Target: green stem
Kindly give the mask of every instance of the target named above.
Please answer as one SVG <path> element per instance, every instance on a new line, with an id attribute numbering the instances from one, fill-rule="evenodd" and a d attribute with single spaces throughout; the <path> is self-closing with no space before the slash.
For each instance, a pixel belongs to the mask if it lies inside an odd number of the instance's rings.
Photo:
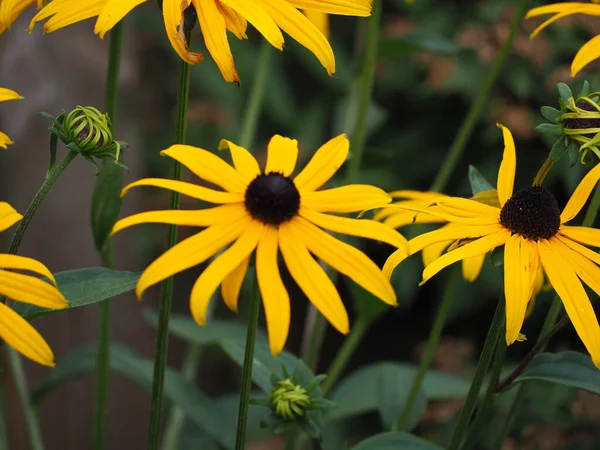
<path id="1" fill-rule="evenodd" d="M 379 38 L 381 27 L 381 18 L 382 0 L 373 0 L 371 16 L 368 21 L 367 38 L 361 75 L 359 85 L 358 113 L 354 133 L 351 140 L 352 148 L 352 154 L 350 159 L 346 176 L 346 183 L 348 184 L 356 182 L 360 169 L 366 141 L 366 128 L 370 101 L 372 96 L 375 74 Z"/>
<path id="2" fill-rule="evenodd" d="M 511 50 L 513 41 L 518 31 L 527 9 L 528 0 L 521 0 L 512 22 L 509 36 L 503 44 L 497 56 L 481 86 L 474 101 L 457 134 L 446 156 L 434 181 L 431 186 L 430 191 L 441 192 L 445 189 L 453 172 L 458 164 L 475 126 L 478 122 L 482 114 L 487 103 L 490 91 L 499 75 L 506 62 Z"/>
<path id="3" fill-rule="evenodd" d="M 12 348 L 8 346 L 6 348 L 13 378 L 25 421 L 30 443 L 31 450 L 43 450 L 44 448 L 40 429 L 34 409 L 29 400 L 29 391 L 25 373 L 21 356 Z"/>
<path id="4" fill-rule="evenodd" d="M 257 280 L 255 281 L 254 290 L 251 300 L 248 321 L 248 325 L 242 374 L 241 389 L 238 415 L 235 450 L 245 450 L 247 418 L 252 382 L 252 374 L 254 355 L 254 351 L 258 322 L 260 303 L 260 293 Z"/>
<path id="5" fill-rule="evenodd" d="M 325 396 L 337 381 L 345 369 L 348 363 L 367 331 L 371 322 L 363 319 L 357 319 L 355 323 L 353 324 L 351 333 L 347 337 L 327 371 L 327 377 L 321 387 L 322 395 Z"/>
<path id="6" fill-rule="evenodd" d="M 266 89 L 270 74 L 271 62 L 273 51 L 270 43 L 265 40 L 261 45 L 260 53 L 257 62 L 255 63 L 257 68 L 243 119 L 239 141 L 239 145 L 245 148 L 251 148 L 255 137 L 258 123 L 260 117 L 265 96 Z"/>
<path id="7" fill-rule="evenodd" d="M 168 344 L 168 331 L 173 292 L 173 277 L 169 277 L 161 285 L 161 290 L 159 300 L 159 310 L 152 389 L 152 393 L 147 450 L 158 450 L 160 438 L 164 381 Z M 191 65 L 181 60 L 177 105 L 178 103 L 176 127 L 175 143 L 181 144 L 185 142 L 187 127 L 187 113 L 188 107 Z M 177 240 L 177 226 L 170 225 L 168 233 L 167 250 L 173 247 Z M 169 201 L 169 209 L 176 210 L 180 207 L 180 194 L 172 190 Z M 174 160 L 173 165 L 172 179 L 181 180 L 181 164 Z M 186 41 L 190 44 L 190 32 L 186 30 Z"/>
<path id="8" fill-rule="evenodd" d="M 457 424 L 454 430 L 448 450 L 456 450 L 460 447 L 475 407 L 484 379 L 492 358 L 496 344 L 501 337 L 505 319 L 505 315 L 504 311 L 505 305 L 504 294 L 498 302 L 494 316 L 480 355 L 475 374 L 474 376 Z"/>
<path id="9" fill-rule="evenodd" d="M 305 322 L 305 334 L 308 338 L 302 347 L 301 356 L 311 370 L 311 371 L 315 372 L 317 369 L 320 353 L 326 330 L 326 322 L 324 318 L 311 303 L 308 308 L 306 321 Z"/>
<path id="10" fill-rule="evenodd" d="M 445 323 L 448 311 L 449 311 L 455 297 L 454 293 L 456 282 L 459 277 L 459 272 L 457 268 L 453 268 L 453 272 L 446 288 L 433 325 L 430 332 L 426 346 L 417 371 L 411 387 L 407 402 L 400 420 L 398 427 L 399 431 L 408 431 L 408 427 L 412 411 L 420 390 L 426 373 L 430 367 L 433 361 L 435 352 L 438 346 Z"/>
<path id="11" fill-rule="evenodd" d="M 109 365 L 110 353 L 111 299 L 108 299 L 100 304 L 99 337 L 96 366 L 96 382 L 94 416 L 92 443 L 93 450 L 104 450 L 107 424 L 107 403 L 110 369 Z M 120 61 L 123 30 L 121 21 L 113 27 L 110 33 L 110 39 L 106 87 L 106 112 L 111 119 L 112 129 L 115 122 L 118 91 L 118 81 L 120 70 Z M 114 264 L 112 240 L 108 237 L 100 256 L 103 267 L 112 268 Z"/>

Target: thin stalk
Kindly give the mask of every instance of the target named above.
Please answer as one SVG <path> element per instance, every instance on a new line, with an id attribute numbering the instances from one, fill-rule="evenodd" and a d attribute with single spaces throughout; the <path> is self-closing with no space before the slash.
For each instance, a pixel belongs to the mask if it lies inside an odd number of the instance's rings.
<path id="1" fill-rule="evenodd" d="M 262 43 L 258 59 L 256 63 L 256 69 L 255 78 L 250 93 L 247 106 L 244 114 L 239 141 L 239 145 L 246 148 L 251 148 L 253 144 L 264 101 L 266 89 L 269 78 L 273 50 L 270 43 L 265 40 Z"/>
<path id="2" fill-rule="evenodd" d="M 417 399 L 426 373 L 432 364 L 435 352 L 438 346 L 445 323 L 448 311 L 449 311 L 455 297 L 454 293 L 456 282 L 459 277 L 459 270 L 453 267 L 453 272 L 446 288 L 433 325 L 430 332 L 427 343 L 416 374 L 411 387 L 405 408 L 400 419 L 398 427 L 398 431 L 407 431 L 412 410 Z"/>
<path id="3" fill-rule="evenodd" d="M 498 54 L 486 76 L 467 115 L 464 120 L 450 148 L 430 189 L 431 191 L 442 192 L 446 187 L 457 165 L 472 134 L 474 127 L 479 121 L 487 103 L 490 91 L 499 75 L 506 62 L 511 50 L 513 41 L 519 29 L 521 23 L 527 10 L 528 0 L 521 0 L 512 22 L 509 36 L 503 44 Z"/>
<path id="4" fill-rule="evenodd" d="M 110 357 L 111 298 L 100 304 L 99 333 L 99 338 L 96 365 L 96 382 L 92 446 L 93 450 L 103 450 L 105 445 L 107 422 L 107 402 L 110 371 L 109 363 Z M 113 27 L 110 33 L 110 38 L 106 87 L 106 112 L 111 120 L 112 128 L 115 122 L 118 91 L 118 81 L 120 69 L 120 59 L 123 30 L 121 21 Z M 109 236 L 100 256 L 102 267 L 112 268 L 114 264 L 112 240 Z"/>
<path id="5" fill-rule="evenodd" d="M 480 355 L 476 370 L 467 396 L 459 417 L 458 422 L 454 430 L 448 450 L 457 450 L 461 445 L 477 402 L 478 397 L 487 371 L 491 361 L 497 341 L 501 338 L 501 333 L 503 329 L 505 318 L 505 300 L 503 294 L 498 302 L 494 316 Z"/>
<path id="6" fill-rule="evenodd" d="M 16 388 L 17 394 L 25 421 L 31 450 L 44 450 L 41 431 L 37 419 L 36 414 L 32 405 L 29 400 L 29 391 L 25 374 L 22 357 L 10 346 L 6 346 L 7 353 L 12 375 Z"/>
<path id="7" fill-rule="evenodd" d="M 308 308 L 305 324 L 305 330 L 304 339 L 302 345 L 301 356 L 313 373 L 317 370 L 320 353 L 326 330 L 326 323 L 325 319 L 311 303 Z"/>
<path id="8" fill-rule="evenodd" d="M 152 389 L 147 450 L 158 450 L 160 440 L 164 378 L 168 346 L 168 331 L 173 292 L 173 277 L 169 277 L 161 285 L 161 290 L 159 300 L 159 310 Z M 177 105 L 177 113 L 175 143 L 185 143 L 187 127 L 187 113 L 188 107 L 191 65 L 181 60 Z M 177 226 L 170 225 L 168 231 L 167 250 L 173 247 L 177 240 Z M 180 194 L 172 190 L 169 201 L 169 209 L 176 210 L 180 207 Z M 181 164 L 175 161 L 173 163 L 172 179 L 181 180 Z M 186 41 L 190 44 L 190 32 L 186 31 Z"/>
<path id="9" fill-rule="evenodd" d="M 252 384 L 252 374 L 254 355 L 254 351 L 258 322 L 260 303 L 260 293 L 257 280 L 255 281 L 253 294 L 251 298 L 249 314 L 243 367 L 242 372 L 241 389 L 238 415 L 235 450 L 245 450 L 247 419 L 251 388 Z"/>
<path id="10" fill-rule="evenodd" d="M 534 179 L 532 186 L 540 186 L 542 185 L 545 178 L 552 168 L 554 166 L 555 162 L 549 159 L 546 159 L 542 166 L 539 170 Z"/>
<path id="11" fill-rule="evenodd" d="M 0 450 L 8 450 L 8 441 L 7 443 L 8 435 L 7 408 L 6 389 L 6 377 L 0 375 Z"/>

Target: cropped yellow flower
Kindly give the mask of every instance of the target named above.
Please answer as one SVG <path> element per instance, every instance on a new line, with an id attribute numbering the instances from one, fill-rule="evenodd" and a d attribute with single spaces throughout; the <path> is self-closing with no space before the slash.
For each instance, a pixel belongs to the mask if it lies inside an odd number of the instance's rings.
<path id="1" fill-rule="evenodd" d="M 577 2 L 562 2 L 548 5 L 531 9 L 526 15 L 526 19 L 542 15 L 555 14 L 544 22 L 531 33 L 530 38 L 534 38 L 545 28 L 552 23 L 564 17 L 575 14 L 586 14 L 592 16 L 600 16 L 600 4 L 593 4 Z M 600 57 L 600 35 L 593 38 L 583 45 L 576 55 L 571 66 L 571 76 L 573 77 L 589 63 Z"/>
<path id="2" fill-rule="evenodd" d="M 156 186 L 219 205 L 208 209 L 180 211 L 157 211 L 140 213 L 121 220 L 114 225 L 113 233 L 134 225 L 145 223 L 164 223 L 207 228 L 177 244 L 153 262 L 142 274 L 136 290 L 139 299 L 147 288 L 177 273 L 202 263 L 225 247 L 232 244 L 210 264 L 197 280 L 191 292 L 190 304 L 193 317 L 201 325 L 205 325 L 207 305 L 213 293 L 220 284 L 223 300 L 231 310 L 236 311 L 239 294 L 252 254 L 256 249 L 256 272 L 265 312 L 271 350 L 275 355 L 282 350 L 287 338 L 290 321 L 290 301 L 278 269 L 278 251 L 280 251 L 290 274 L 312 303 L 339 332 L 348 334 L 349 324 L 347 313 L 334 284 L 312 255 L 320 259 L 337 271 L 347 276 L 387 304 L 396 304 L 396 296 L 388 280 L 374 262 L 359 250 L 335 238 L 320 228 L 338 233 L 379 240 L 400 248 L 400 252 L 407 253 L 407 242 L 397 231 L 377 221 L 342 217 L 323 213 L 349 213 L 386 205 L 392 200 L 383 190 L 369 185 L 348 185 L 331 189 L 319 190 L 343 164 L 349 152 L 349 141 L 345 135 L 341 135 L 324 144 L 300 173 L 292 178 L 298 155 L 298 144 L 296 140 L 276 135 L 270 140 L 265 170 L 261 171 L 255 158 L 245 149 L 227 140 L 221 141 L 220 149 L 230 149 L 233 167 L 209 151 L 186 145 L 174 145 L 161 153 L 178 161 L 203 180 L 221 187 L 222 191 L 184 182 L 164 179 L 143 179 L 127 186 L 122 194 L 137 186 Z"/>
<path id="3" fill-rule="evenodd" d="M 0 296 L 45 308 L 60 309 L 67 306 L 67 302 L 56 286 L 56 282 L 51 272 L 41 263 L 33 259 L 16 255 L 6 254 L 0 254 Z M 40 364 L 48 366 L 54 366 L 54 356 L 51 349 L 41 335 L 24 319 L 4 303 L 0 302 L 0 339 L 28 358 Z M 22 216 L 18 213 L 6 202 L 0 202 L 0 232 L 5 230 L 21 220 Z M 29 271 L 47 277 L 52 284 L 33 276 L 14 272 L 12 270 Z"/>
<path id="4" fill-rule="evenodd" d="M 600 164 L 591 170 L 582 180 L 561 213 L 553 195 L 543 187 L 537 186 L 522 189 L 513 194 L 513 188 L 516 166 L 516 153 L 513 139 L 509 129 L 502 127 L 505 145 L 503 158 L 498 175 L 497 189 L 501 207 L 493 207 L 469 199 L 450 197 L 436 201 L 436 208 L 428 212 L 453 223 L 451 228 L 437 230 L 418 236 L 409 242 L 410 251 L 414 252 L 436 243 L 449 240 L 465 240 L 466 242 L 435 260 L 423 270 L 423 283 L 447 266 L 464 259 L 484 254 L 504 244 L 504 284 L 506 300 L 506 342 L 510 345 L 518 338 L 535 282 L 538 269 L 540 264 L 553 287 L 562 300 L 567 313 L 596 366 L 600 367 L 600 326 L 581 280 L 600 295 L 600 254 L 584 246 L 600 247 L 600 230 L 586 227 L 564 225 L 579 213 L 600 178 Z M 390 276 L 394 269 L 406 256 L 397 252 L 389 258 L 383 272 Z"/>
<path id="5" fill-rule="evenodd" d="M 38 9 L 42 8 L 46 0 L 0 0 L 0 35 L 5 31 L 10 28 L 24 10 L 35 4 L 37 4 Z"/>
<path id="6" fill-rule="evenodd" d="M 23 99 L 24 98 L 14 91 L 4 88 L 0 88 L 0 102 L 11 100 Z M 14 143 L 6 134 L 0 131 L 0 147 L 6 149 L 8 145 Z"/>
<path id="7" fill-rule="evenodd" d="M 283 31 L 313 53 L 330 74 L 335 73 L 335 61 L 333 52 L 327 39 L 311 21 L 300 12 L 298 8 L 323 13 L 365 17 L 370 15 L 371 5 L 370 0 L 163 0 L 163 15 L 166 32 L 172 46 L 182 59 L 191 64 L 196 64 L 202 61 L 202 55 L 190 51 L 184 35 L 184 12 L 190 4 L 195 8 L 206 46 L 227 82 L 240 82 L 228 41 L 227 30 L 240 39 L 247 39 L 246 30 L 248 22 L 254 26 L 270 44 L 280 50 L 284 47 Z M 102 37 L 134 8 L 147 0 L 54 0 L 35 16 L 30 25 L 30 32 L 36 22 L 50 18 L 44 25 L 44 32 L 51 32 L 74 23 L 93 17 L 98 17 L 94 31 Z"/>

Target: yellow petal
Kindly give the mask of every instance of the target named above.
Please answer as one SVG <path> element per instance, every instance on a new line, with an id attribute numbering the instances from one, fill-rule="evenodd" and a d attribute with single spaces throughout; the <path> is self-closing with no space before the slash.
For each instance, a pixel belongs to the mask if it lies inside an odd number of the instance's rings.
<path id="1" fill-rule="evenodd" d="M 246 185 L 242 177 L 233 168 L 220 158 L 214 154 L 203 149 L 186 145 L 176 144 L 167 149 L 162 151 L 161 154 L 168 156 L 178 161 L 199 177 L 221 187 L 226 191 L 233 192 L 244 193 Z"/>
<path id="2" fill-rule="evenodd" d="M 68 306 L 67 301 L 58 289 L 51 284 L 36 277 L 8 271 L 4 270 L 0 270 L 0 294 L 16 301 L 30 304 L 44 308 L 55 309 L 62 309 Z"/>
<path id="3" fill-rule="evenodd" d="M 9 137 L 9 136 L 2 132 L 0 132 L 0 148 L 7 149 L 8 147 L 8 145 L 14 144 L 14 140 L 13 142 Z"/>
<path id="4" fill-rule="evenodd" d="M 136 294 L 139 300 L 144 291 L 151 286 L 160 282 L 179 272 L 195 266 L 203 262 L 240 236 L 251 221 L 250 217 L 231 223 L 214 225 L 180 242 L 155 260 L 141 275 L 136 288 Z"/>
<path id="5" fill-rule="evenodd" d="M 561 3 L 555 3 L 534 8 L 528 11 L 525 18 L 527 19 L 541 15 L 563 12 L 566 10 L 575 9 L 589 5 L 587 3 L 567 2 Z"/>
<path id="6" fill-rule="evenodd" d="M 423 248 L 422 253 L 422 259 L 424 267 L 428 266 L 430 264 L 435 260 L 439 258 L 444 252 L 453 242 L 451 239 L 446 241 L 441 241 Z"/>
<path id="7" fill-rule="evenodd" d="M 568 226 L 560 225 L 559 233 L 575 241 L 591 246 L 596 247 L 600 247 L 600 230 L 592 228 L 580 226 Z"/>
<path id="8" fill-rule="evenodd" d="M 497 233 L 505 229 L 499 225 L 477 225 L 473 226 L 458 226 L 450 227 L 446 226 L 430 232 L 419 235 L 409 241 L 409 246 L 410 254 L 413 254 L 433 244 L 445 241 L 453 241 L 461 239 L 470 239 Z"/>
<path id="9" fill-rule="evenodd" d="M 435 201 L 442 198 L 447 197 L 445 194 L 434 192 L 426 191 L 404 190 L 398 190 L 388 193 L 394 198 L 400 198 L 412 200 L 421 200 L 430 201 L 431 204 L 435 203 Z"/>
<path id="10" fill-rule="evenodd" d="M 386 261 L 382 270 L 383 275 L 389 279 L 391 279 L 392 274 L 395 268 L 410 255 L 404 248 L 400 248 L 395 251 L 390 255 Z"/>
<path id="11" fill-rule="evenodd" d="M 515 234 L 506 241 L 504 257 L 504 286 L 506 302 L 506 342 L 509 346 L 516 341 L 521 330 L 537 272 L 539 260 L 536 246 L 534 242 Z"/>
<path id="12" fill-rule="evenodd" d="M 570 263 L 569 266 L 583 282 L 589 286 L 596 294 L 600 295 L 600 268 L 589 259 L 585 253 L 581 253 L 566 245 L 563 240 L 555 237 L 549 239 L 552 246 L 552 250 Z"/>
<path id="13" fill-rule="evenodd" d="M 229 149 L 231 154 L 234 166 L 246 185 L 255 179 L 261 172 L 258 163 L 252 154 L 246 149 L 233 143 L 233 142 L 224 139 L 220 141 L 219 150 Z"/>
<path id="14" fill-rule="evenodd" d="M 471 199 L 476 201 L 496 208 L 500 208 L 500 203 L 498 198 L 498 194 L 496 189 L 491 189 L 493 190 L 482 191 L 478 193 L 471 197 Z"/>
<path id="15" fill-rule="evenodd" d="M 94 33 L 98 34 L 101 38 L 132 10 L 137 6 L 145 2 L 147 0 L 107 0 L 99 15 L 95 25 Z M 169 2 L 171 0 L 165 0 L 165 2 Z"/>
<path id="16" fill-rule="evenodd" d="M 564 244 L 576 252 L 581 254 L 597 264 L 600 264 L 600 254 L 564 236 L 557 234 L 556 237 L 559 240 Z"/>
<path id="17" fill-rule="evenodd" d="M 237 312 L 238 304 L 238 299 L 241 288 L 246 275 L 250 260 L 250 257 L 246 257 L 229 275 L 226 276 L 221 285 L 221 292 L 224 302 L 228 308 L 234 312 Z"/>
<path id="18" fill-rule="evenodd" d="M 358 249 L 337 239 L 302 218 L 294 218 L 291 224 L 294 233 L 301 236 L 301 240 L 305 243 L 309 251 L 337 271 L 347 276 L 368 291 L 386 303 L 392 305 L 396 305 L 396 295 L 388 280 L 373 261 Z"/>
<path id="19" fill-rule="evenodd" d="M 349 148 L 349 141 L 345 133 L 333 138 L 318 149 L 312 158 L 301 172 L 294 178 L 294 182 L 298 189 L 301 190 L 303 195 L 307 192 L 314 191 L 324 185 L 337 171 L 342 165 L 348 156 Z"/>
<path id="20" fill-rule="evenodd" d="M 35 259 L 11 254 L 0 254 L 0 269 L 23 270 L 30 271 L 48 278 L 56 287 L 56 281 L 53 275 L 45 265 Z"/>
<path id="21" fill-rule="evenodd" d="M 247 29 L 247 22 L 245 18 L 237 12 L 231 8 L 225 5 L 225 3 L 221 0 L 217 5 L 219 9 L 225 20 L 226 24 L 227 30 L 232 32 L 238 39 L 247 39 L 246 31 Z"/>
<path id="22" fill-rule="evenodd" d="M 586 292 L 569 263 L 556 252 L 554 243 L 541 238 L 537 244 L 540 257 L 544 270 L 558 295 L 560 296 L 566 311 L 583 343 L 590 354 L 595 365 L 600 368 L 600 328 L 594 311 Z"/>
<path id="23" fill-rule="evenodd" d="M 436 201 L 436 203 L 439 207 L 441 211 L 460 217 L 489 217 L 493 218 L 497 221 L 499 221 L 500 209 L 495 207 L 484 204 L 474 200 L 456 197 L 448 197 Z"/>
<path id="24" fill-rule="evenodd" d="M 460 216 L 444 212 L 440 207 L 436 205 L 429 207 L 415 206 L 413 203 L 407 204 L 409 202 L 404 202 L 402 203 L 394 203 L 386 206 L 386 208 L 407 210 L 434 216 L 449 222 L 458 224 L 469 225 L 485 225 L 498 224 L 499 218 L 497 217 L 487 216 L 465 217 L 464 213 Z"/>
<path id="25" fill-rule="evenodd" d="M 13 225 L 21 220 L 23 216 L 16 211 L 9 203 L 5 202 L 0 202 L 0 232 L 5 230 L 9 228 Z"/>
<path id="26" fill-rule="evenodd" d="M 331 75 L 335 72 L 335 60 L 333 52 L 328 41 L 313 23 L 287 1 L 259 0 L 255 0 L 267 13 L 276 23 L 281 29 L 302 45 L 312 52 Z"/>
<path id="27" fill-rule="evenodd" d="M 262 223 L 253 220 L 247 222 L 242 233 L 232 245 L 215 259 L 202 273 L 195 283 L 192 289 L 190 299 L 190 306 L 193 317 L 200 325 L 205 325 L 206 321 L 206 312 L 210 299 L 217 288 L 229 274 L 239 266 L 253 252 L 257 245 L 261 236 L 264 226 Z"/>
<path id="28" fill-rule="evenodd" d="M 303 192 L 301 196 L 301 204 L 307 208 L 321 212 L 329 212 L 344 213 L 361 211 L 385 205 L 391 201 L 391 197 L 383 190 L 374 186 L 366 185 L 347 185 L 337 188 L 308 192 Z"/>
<path id="29" fill-rule="evenodd" d="M 311 302 L 338 331 L 344 334 L 349 333 L 349 320 L 346 310 L 337 290 L 331 280 L 307 250 L 306 245 L 295 231 L 295 220 L 293 219 L 280 225 L 279 230 L 279 243 L 282 255 L 290 274 Z"/>
<path id="30" fill-rule="evenodd" d="M 600 178 L 600 165 L 596 165 L 593 169 L 589 171 L 579 184 L 573 193 L 561 214 L 561 223 L 567 222 L 574 218 L 580 211 L 588 199 L 592 191 Z"/>
<path id="31" fill-rule="evenodd" d="M 184 12 L 188 5 L 188 0 L 163 0 L 163 6 L 162 6 L 165 29 L 168 38 L 173 48 L 182 59 L 189 64 L 198 64 L 203 60 L 203 56 L 198 53 L 191 52 L 188 47 L 184 32 Z"/>
<path id="32" fill-rule="evenodd" d="M 530 34 L 530 39 L 534 38 L 545 28 L 556 21 L 562 18 L 570 15 L 584 12 L 586 5 L 579 3 L 564 3 L 562 8 L 560 4 L 547 6 L 555 6 L 554 9 L 555 14 L 540 25 Z M 550 8 L 540 7 L 542 8 L 536 8 L 527 14 L 526 18 L 529 18 L 538 15 L 551 13 Z M 559 9 L 555 7 L 559 5 Z M 545 12 L 539 12 L 543 10 Z"/>
<path id="33" fill-rule="evenodd" d="M 329 39 L 329 18 L 328 14 L 319 11 L 313 10 L 303 10 L 303 12 L 308 19 L 312 22 L 327 39 Z"/>
<path id="34" fill-rule="evenodd" d="M 132 183 L 126 186 L 121 192 L 121 196 L 126 195 L 129 190 L 135 187 L 142 186 L 151 186 L 171 190 L 193 198 L 206 201 L 212 203 L 220 204 L 242 202 L 244 201 L 244 195 L 240 193 L 227 192 L 219 191 L 190 183 L 168 179 L 154 178 L 145 178 Z"/>
<path id="35" fill-rule="evenodd" d="M 485 260 L 485 254 L 469 258 L 465 258 L 462 262 L 462 272 L 464 280 L 470 283 L 474 282 L 480 274 Z"/>
<path id="36" fill-rule="evenodd" d="M 516 168 L 516 151 L 513 137 L 509 129 L 500 124 L 497 125 L 502 129 L 505 148 L 504 146 L 503 158 L 498 173 L 497 188 L 499 201 L 501 206 L 504 206 L 507 200 L 512 196 L 514 184 Z"/>
<path id="37" fill-rule="evenodd" d="M 168 224 L 182 226 L 205 227 L 221 223 L 225 223 L 243 219 L 248 216 L 242 205 L 237 204 L 233 205 L 225 205 L 207 209 L 199 210 L 172 210 L 152 211 L 135 214 L 119 220 L 112 228 L 111 236 L 122 230 L 129 227 L 141 224 L 154 223 Z"/>
<path id="38" fill-rule="evenodd" d="M 423 281 L 419 284 L 423 284 L 444 268 L 456 262 L 464 259 L 481 255 L 490 251 L 499 246 L 503 245 L 510 236 L 510 230 L 502 229 L 495 233 L 482 237 L 474 241 L 459 247 L 445 254 L 426 267 L 423 272 Z"/>
<path id="39" fill-rule="evenodd" d="M 51 367 L 55 365 L 52 351 L 44 339 L 32 326 L 32 325 L 3 303 L 0 303 L 0 339 L 28 358 L 40 364 Z"/>
<path id="40" fill-rule="evenodd" d="M 318 226 L 334 232 L 354 236 L 381 241 L 389 244 L 398 248 L 403 248 L 408 252 L 408 242 L 401 234 L 384 224 L 373 220 L 363 219 L 355 219 L 323 214 L 303 207 L 300 207 L 299 215 Z"/>
<path id="41" fill-rule="evenodd" d="M 73 24 L 99 15 L 106 0 L 53 0 L 38 12 L 31 21 L 29 27 L 29 32 L 31 33 L 35 24 L 36 23 L 50 17 L 50 19 L 43 25 L 44 33 L 53 32 L 59 29 Z"/>
<path id="42" fill-rule="evenodd" d="M 295 139 L 286 138 L 279 135 L 274 135 L 271 139 L 268 145 L 267 160 L 265 170 L 265 174 L 273 172 L 281 174 L 288 177 L 291 175 L 295 168 L 298 155 L 298 141 Z"/>
<path id="43" fill-rule="evenodd" d="M 24 97 L 20 95 L 15 91 L 5 88 L 1 88 L 0 86 L 0 102 L 6 101 L 13 100 L 23 99 Z"/>
<path id="44" fill-rule="evenodd" d="M 221 2 L 227 5 L 249 21 L 263 36 L 271 45 L 280 50 L 283 50 L 284 44 L 284 38 L 279 28 L 275 22 L 261 6 L 260 4 L 249 0 L 221 0 Z"/>
<path id="45" fill-rule="evenodd" d="M 288 335 L 291 317 L 289 296 L 281 278 L 278 265 L 278 232 L 276 228 L 266 225 L 256 251 L 256 272 L 263 303 L 271 352 L 275 355 L 279 354 L 283 349 Z"/>
<path id="46" fill-rule="evenodd" d="M 582 46 L 576 55 L 572 63 L 571 68 L 571 76 L 573 77 L 587 65 L 600 57 L 600 36 L 595 36 Z"/>
<path id="47" fill-rule="evenodd" d="M 319 11 L 330 14 L 366 17 L 370 15 L 371 11 L 371 2 L 367 0 L 288 0 L 286 1 L 296 8 Z"/>
<path id="48" fill-rule="evenodd" d="M 206 47 L 217 65 L 225 81 L 239 83 L 240 79 L 235 67 L 233 56 L 230 49 L 227 36 L 225 19 L 218 8 L 215 0 L 192 0 L 198 15 L 198 19 Z"/>
<path id="49" fill-rule="evenodd" d="M 0 35 L 5 30 L 10 28 L 13 23 L 14 23 L 24 10 L 28 8 L 34 4 L 36 0 L 2 0 L 0 3 Z M 0 101 L 2 101 L 2 97 L 0 92 Z"/>
<path id="50" fill-rule="evenodd" d="M 412 211 L 406 211 L 398 210 L 383 220 L 385 224 L 393 228 L 399 228 L 408 225 L 418 223 L 440 223 L 446 221 L 443 219 L 429 214 Z"/>

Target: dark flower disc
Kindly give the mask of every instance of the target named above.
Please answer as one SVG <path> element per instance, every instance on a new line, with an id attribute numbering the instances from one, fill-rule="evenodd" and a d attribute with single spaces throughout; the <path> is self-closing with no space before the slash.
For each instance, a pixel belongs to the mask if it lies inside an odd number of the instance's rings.
<path id="1" fill-rule="evenodd" d="M 257 176 L 249 185 L 246 190 L 245 197 L 245 206 L 247 210 L 253 218 L 267 224 L 276 226 L 293 218 L 298 212 L 300 205 L 300 195 L 296 187 L 291 179 L 278 173 L 270 173 Z"/>
<path id="2" fill-rule="evenodd" d="M 570 129 L 579 129 L 600 128 L 600 119 L 594 118 L 574 118 L 572 119 L 565 119 L 564 124 L 565 128 Z M 583 101 L 578 101 L 576 104 L 578 107 L 586 111 L 593 112 L 599 112 L 596 108 L 587 102 Z M 584 135 L 591 138 L 596 134 L 593 133 Z"/>
<path id="3" fill-rule="evenodd" d="M 544 188 L 539 186 L 518 190 L 505 204 L 501 211 L 500 217 L 500 221 L 503 226 L 508 229 L 527 238 L 536 240 L 541 238 L 548 239 L 555 235 L 558 231 L 560 226 L 560 211 L 556 200 L 552 194 Z"/>

